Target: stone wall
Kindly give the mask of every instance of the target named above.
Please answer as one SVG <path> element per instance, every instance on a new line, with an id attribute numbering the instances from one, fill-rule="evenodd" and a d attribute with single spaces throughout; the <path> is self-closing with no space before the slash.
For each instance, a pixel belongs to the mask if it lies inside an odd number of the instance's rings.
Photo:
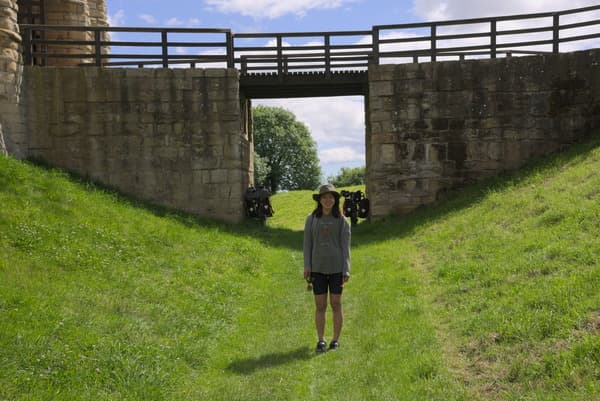
<path id="1" fill-rule="evenodd" d="M 22 70 L 21 45 L 21 36 L 18 29 L 17 16 L 18 9 L 16 0 L 0 0 L 0 152 L 5 153 L 7 146 L 9 151 L 14 150 L 14 155 L 19 156 L 19 151 L 12 145 L 16 141 L 22 141 L 22 120 L 20 116 L 19 102 L 20 86 Z"/>
<path id="2" fill-rule="evenodd" d="M 373 66 L 369 67 L 369 88 L 367 120 L 367 192 L 370 199 L 372 216 L 376 218 L 391 214 L 409 212 L 420 206 L 434 202 L 446 191 L 504 171 L 517 169 L 530 159 L 559 150 L 600 128 L 600 51 L 593 50 L 566 54 L 484 60 Z"/>
<path id="3" fill-rule="evenodd" d="M 251 179 L 250 163 L 251 145 L 248 137 L 245 104 L 239 97 L 239 76 L 235 69 L 119 69 L 46 67 L 25 67 L 23 89 L 26 110 L 28 155 L 113 187 L 124 193 L 164 206 L 202 216 L 237 222 L 243 218 L 243 194 Z"/>
<path id="4" fill-rule="evenodd" d="M 27 106 L 23 104 L 20 96 L 21 90 L 23 63 L 21 51 L 22 40 L 18 24 L 18 0 L 0 0 L 0 152 L 6 151 L 16 158 L 27 158 L 27 141 L 23 114 Z M 46 23 L 53 25 L 82 25 L 107 26 L 106 5 L 105 0 L 45 0 Z M 49 31 L 48 39 L 92 40 L 91 35 L 84 32 Z M 76 65 L 83 63 L 92 63 L 91 59 L 56 59 L 49 58 L 47 64 L 65 66 Z M 48 52 L 93 53 L 93 48 L 89 46 L 74 46 L 69 50 L 63 46 L 58 50 L 48 46 Z M 108 52 L 109 48 L 102 51 Z"/>

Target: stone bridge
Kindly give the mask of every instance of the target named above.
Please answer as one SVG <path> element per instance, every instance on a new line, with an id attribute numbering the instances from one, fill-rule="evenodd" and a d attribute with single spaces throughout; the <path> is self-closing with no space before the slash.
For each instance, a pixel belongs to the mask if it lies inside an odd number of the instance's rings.
<path id="1" fill-rule="evenodd" d="M 365 98 L 367 194 L 371 201 L 373 219 L 410 211 L 438 200 L 445 192 L 483 178 L 519 168 L 530 159 L 558 151 L 600 129 L 600 50 L 592 48 L 576 52 L 558 53 L 559 37 L 555 23 L 550 52 L 534 52 L 524 57 L 496 57 L 502 50 L 494 36 L 485 58 L 466 58 L 465 48 L 440 51 L 437 40 L 423 53 L 390 52 L 389 57 L 425 57 L 425 62 L 380 64 L 379 45 L 358 56 L 365 62 L 340 73 L 329 56 L 337 50 L 328 48 L 329 35 L 325 35 L 323 72 L 294 73 L 277 57 L 275 71 L 251 74 L 245 68 L 250 60 L 233 56 L 214 68 L 172 68 L 163 51 L 162 68 L 107 68 L 109 35 L 107 31 L 55 33 L 53 40 L 71 40 L 78 43 L 71 51 L 73 57 L 42 58 L 43 41 L 38 42 L 37 53 L 32 50 L 33 30 L 22 22 L 60 26 L 107 27 L 104 0 L 45 0 L 42 14 L 32 1 L 0 0 L 0 147 L 16 158 L 40 159 L 149 202 L 203 216 L 239 223 L 244 218 L 243 195 L 253 178 L 252 99 L 267 97 L 361 95 Z M 73 59 L 88 51 L 96 62 Z M 495 34 L 497 18 L 489 21 Z M 439 25 L 431 25 L 432 39 Z M 262 55 L 259 66 L 270 61 Z M 392 27 L 375 27 L 371 33 Z M 505 56 L 514 51 L 506 47 Z M 556 13 L 549 16 L 557 23 Z"/>

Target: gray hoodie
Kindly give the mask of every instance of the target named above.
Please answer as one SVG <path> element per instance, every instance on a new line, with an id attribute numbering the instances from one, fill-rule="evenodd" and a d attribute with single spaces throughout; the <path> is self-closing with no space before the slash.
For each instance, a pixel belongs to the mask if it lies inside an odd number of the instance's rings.
<path id="1" fill-rule="evenodd" d="M 341 216 L 337 218 L 331 215 L 324 215 L 318 218 L 312 214 L 306 218 L 304 233 L 304 268 L 316 272 L 326 274 L 341 273 L 350 276 L 350 241 L 351 233 L 350 226 L 346 219 Z"/>

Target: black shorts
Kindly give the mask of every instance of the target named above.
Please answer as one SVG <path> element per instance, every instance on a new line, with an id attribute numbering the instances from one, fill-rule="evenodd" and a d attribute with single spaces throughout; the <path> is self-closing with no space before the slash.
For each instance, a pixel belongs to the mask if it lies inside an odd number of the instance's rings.
<path id="1" fill-rule="evenodd" d="M 318 273 L 313 272 L 311 275 L 311 279 L 313 287 L 313 293 L 316 295 L 326 294 L 328 291 L 332 294 L 342 294 L 343 286 L 343 274 L 341 273 L 328 274 Z"/>

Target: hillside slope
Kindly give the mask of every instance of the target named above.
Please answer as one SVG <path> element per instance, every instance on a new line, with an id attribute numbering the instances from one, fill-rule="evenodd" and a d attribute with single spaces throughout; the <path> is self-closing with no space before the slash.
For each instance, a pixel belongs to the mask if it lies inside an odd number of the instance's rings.
<path id="1" fill-rule="evenodd" d="M 57 172 L 0 156 L 0 400 L 150 400 L 600 400 L 600 142 L 599 138 L 536 164 L 516 175 L 495 179 L 459 192 L 440 205 L 377 223 L 360 223 L 352 231 L 352 277 L 344 294 L 345 324 L 340 351 L 315 357 L 312 297 L 302 282 L 302 224 L 313 205 L 309 191 L 286 192 L 272 197 L 276 214 L 264 228 L 252 223 L 231 226 L 146 207 Z"/>
<path id="2" fill-rule="evenodd" d="M 592 400 L 600 400 L 600 228 L 600 147 L 597 139 L 590 144 L 578 146 L 563 154 L 539 163 L 512 177 L 492 181 L 469 191 L 440 208 L 436 217 L 415 228 L 414 242 L 423 255 L 422 263 L 434 286 L 439 321 L 451 334 L 458 364 L 469 387 L 477 389 L 481 399 Z"/>

